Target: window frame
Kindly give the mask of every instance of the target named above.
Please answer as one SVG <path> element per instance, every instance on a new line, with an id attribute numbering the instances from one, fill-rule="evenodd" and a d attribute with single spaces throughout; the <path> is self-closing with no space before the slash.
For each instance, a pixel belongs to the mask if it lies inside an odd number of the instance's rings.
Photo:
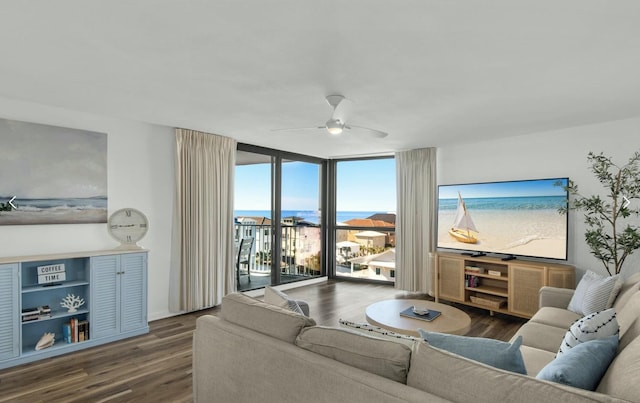
<path id="1" fill-rule="evenodd" d="M 387 159 L 395 159 L 394 154 L 368 157 L 361 157 L 334 159 L 328 160 L 328 172 L 327 195 L 328 199 L 327 230 L 327 245 L 334 245 L 326 250 L 327 271 L 329 278 L 349 281 L 369 283 L 394 285 L 395 281 L 389 281 L 370 278 L 357 278 L 337 275 L 336 235 L 337 230 L 360 230 L 364 231 L 368 230 L 386 232 L 396 232 L 396 227 L 370 227 L 348 226 L 341 226 L 337 225 L 337 197 L 338 163 L 342 162 Z M 395 278 L 395 269 L 394 274 L 393 278 Z"/>

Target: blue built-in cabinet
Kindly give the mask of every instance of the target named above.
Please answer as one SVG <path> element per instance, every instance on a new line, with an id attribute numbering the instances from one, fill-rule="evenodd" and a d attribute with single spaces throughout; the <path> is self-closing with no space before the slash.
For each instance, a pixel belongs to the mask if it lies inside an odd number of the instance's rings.
<path id="1" fill-rule="evenodd" d="M 138 335 L 148 333 L 147 310 L 147 250 L 124 251 L 120 250 L 103 251 L 10 258 L 0 258 L 0 369 L 66 353 Z M 77 341 L 70 343 L 63 339 L 63 326 L 75 320 L 84 328 L 85 339 L 78 337 Z M 52 266 L 65 271 L 59 280 L 46 282 L 38 278 L 38 269 Z M 61 305 L 62 299 L 71 294 L 82 299 L 84 303 L 73 313 Z M 53 346 L 36 351 L 36 344 L 45 333 L 54 333 L 55 341 Z M 35 308 L 49 306 L 50 313 L 45 312 L 36 319 L 29 315 Z"/>
<path id="2" fill-rule="evenodd" d="M 129 254 L 92 257 L 91 279 L 92 289 L 91 300 L 94 313 L 92 330 L 95 337 L 99 338 L 112 336 L 136 330 L 147 325 L 147 257 L 145 253 Z"/>
<path id="3" fill-rule="evenodd" d="M 20 313 L 19 304 L 19 264 L 0 264 L 0 361 L 11 359 L 19 356 Z"/>

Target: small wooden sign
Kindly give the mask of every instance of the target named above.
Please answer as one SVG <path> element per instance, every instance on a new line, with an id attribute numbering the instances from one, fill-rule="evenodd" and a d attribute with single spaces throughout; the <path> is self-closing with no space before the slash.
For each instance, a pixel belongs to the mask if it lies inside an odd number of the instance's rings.
<path id="1" fill-rule="evenodd" d="M 37 271 L 38 275 L 50 274 L 54 273 L 65 272 L 65 265 L 66 264 L 62 263 L 61 264 L 57 264 L 41 266 L 37 266 Z"/>
<path id="2" fill-rule="evenodd" d="M 58 264 L 42 266 L 37 266 L 38 280 L 38 284 L 45 284 L 64 281 L 66 280 L 65 264 L 61 263 L 63 264 Z"/>

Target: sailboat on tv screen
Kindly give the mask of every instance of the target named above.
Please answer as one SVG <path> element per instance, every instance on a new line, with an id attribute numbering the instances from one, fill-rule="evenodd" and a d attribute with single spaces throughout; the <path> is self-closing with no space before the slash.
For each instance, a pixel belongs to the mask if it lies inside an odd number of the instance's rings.
<path id="1" fill-rule="evenodd" d="M 477 235 L 479 232 L 476 228 L 474 223 L 466 208 L 465 203 L 459 191 L 458 194 L 458 202 L 456 214 L 452 228 L 447 232 L 459 242 L 473 244 L 477 243 Z"/>

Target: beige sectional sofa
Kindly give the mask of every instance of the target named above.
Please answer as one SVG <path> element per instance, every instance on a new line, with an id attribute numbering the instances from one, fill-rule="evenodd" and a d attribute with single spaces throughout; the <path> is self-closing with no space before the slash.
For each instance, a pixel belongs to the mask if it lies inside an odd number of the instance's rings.
<path id="1" fill-rule="evenodd" d="M 595 391 L 608 395 L 632 401 L 640 401 L 640 336 L 640 273 L 636 273 L 624 282 L 613 304 L 619 329 L 619 339 L 618 352 Z M 535 376 L 542 368 L 553 360 L 570 326 L 583 316 L 567 309 L 575 290 L 549 287 L 543 287 L 540 291 L 540 307 L 537 313 L 525 324 L 521 327 L 512 340 L 519 336 L 523 337 L 523 343 L 520 349 L 524 359 L 528 375 Z"/>
<path id="2" fill-rule="evenodd" d="M 230 294 L 224 297 L 219 317 L 206 315 L 198 319 L 193 344 L 193 392 L 195 402 L 435 402 L 446 401 L 478 403 L 483 402 L 611 402 L 640 401 L 640 326 L 638 308 L 640 301 L 637 278 L 624 286 L 616 302 L 621 330 L 620 351 L 595 392 L 589 391 L 534 378 L 538 371 L 553 359 L 563 337 L 576 315 L 565 310 L 572 291 L 548 288 L 541 290 L 542 309 L 517 333 L 525 339 L 521 348 L 528 375 L 522 375 L 494 368 L 431 346 L 424 341 L 402 342 L 366 335 L 346 329 L 316 326 L 313 319 L 279 306 L 268 304 L 241 294 Z"/>

